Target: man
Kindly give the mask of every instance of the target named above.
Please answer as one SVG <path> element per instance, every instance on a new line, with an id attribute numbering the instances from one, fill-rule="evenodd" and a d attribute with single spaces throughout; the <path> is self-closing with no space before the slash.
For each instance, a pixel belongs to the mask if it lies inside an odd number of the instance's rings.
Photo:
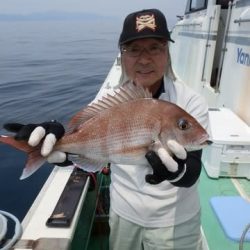
<path id="1" fill-rule="evenodd" d="M 167 157 L 164 166 L 159 156 L 153 152 L 149 152 L 145 155 L 153 169 L 142 166 L 128 165 L 111 164 L 110 207 L 110 250 L 169 249 L 187 249 L 191 250 L 202 249 L 202 245 L 200 229 L 200 208 L 197 187 L 197 182 L 201 169 L 201 150 L 187 153 L 183 147 L 174 141 L 169 141 L 168 145 L 173 154 Z M 128 82 L 148 88 L 153 94 L 154 98 L 160 98 L 175 103 L 192 115 L 206 128 L 208 124 L 207 106 L 204 100 L 185 85 L 175 78 L 172 70 L 169 52 L 168 43 L 172 42 L 164 15 L 157 9 L 149 9 L 132 13 L 126 17 L 120 37 L 119 44 L 121 53 L 122 75 L 120 81 L 117 85 L 122 85 Z M 54 144 L 64 133 L 62 125 L 56 122 L 22 126 L 16 129 L 18 139 L 28 139 L 30 145 L 35 145 L 45 138 L 41 154 L 48 156 L 49 162 L 63 162 L 68 159 L 63 152 L 51 152 Z M 169 171 L 174 167 L 178 168 L 176 172 Z M 10 124 L 5 128 L 11 128 Z"/>

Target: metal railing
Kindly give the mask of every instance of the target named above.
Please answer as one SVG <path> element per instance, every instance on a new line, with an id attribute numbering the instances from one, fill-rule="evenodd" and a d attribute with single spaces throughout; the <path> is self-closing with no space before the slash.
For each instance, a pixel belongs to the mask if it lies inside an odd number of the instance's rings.
<path id="1" fill-rule="evenodd" d="M 241 23 L 250 22 L 250 18 L 243 19 L 239 18 L 240 19 L 236 19 L 235 18 L 234 23 L 239 23 L 240 24 Z"/>
<path id="2" fill-rule="evenodd" d="M 215 92 L 218 93 L 219 91 L 219 86 L 221 77 L 222 69 L 224 61 L 225 53 L 227 50 L 226 44 L 226 40 L 228 35 L 229 26 L 231 17 L 232 9 L 232 2 L 230 1 L 228 6 L 228 10 L 226 22 L 224 35 L 223 36 L 223 43 L 222 47 L 220 60 L 218 70 L 218 74 L 216 80 L 215 88 Z"/>

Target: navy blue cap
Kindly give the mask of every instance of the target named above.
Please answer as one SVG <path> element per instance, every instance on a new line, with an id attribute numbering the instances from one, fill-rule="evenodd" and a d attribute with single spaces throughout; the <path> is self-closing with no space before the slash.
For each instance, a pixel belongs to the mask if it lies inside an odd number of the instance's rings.
<path id="1" fill-rule="evenodd" d="M 165 39 L 168 41 L 175 42 L 170 38 L 170 33 L 168 29 L 166 19 L 163 13 L 157 9 L 146 9 L 144 10 L 138 11 L 130 14 L 125 18 L 122 32 L 119 39 L 119 45 L 122 45 L 126 43 L 137 39 L 146 38 L 156 38 Z"/>

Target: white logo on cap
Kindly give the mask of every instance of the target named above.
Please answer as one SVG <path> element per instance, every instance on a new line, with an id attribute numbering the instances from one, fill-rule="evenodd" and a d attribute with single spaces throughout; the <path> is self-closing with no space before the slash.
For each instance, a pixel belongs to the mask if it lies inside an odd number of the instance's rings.
<path id="1" fill-rule="evenodd" d="M 150 15 L 149 14 L 145 15 L 142 15 L 138 17 L 136 17 L 136 28 L 138 32 L 139 32 L 144 29 L 147 28 L 151 29 L 151 31 L 152 29 L 154 32 L 156 27 L 154 14 Z"/>

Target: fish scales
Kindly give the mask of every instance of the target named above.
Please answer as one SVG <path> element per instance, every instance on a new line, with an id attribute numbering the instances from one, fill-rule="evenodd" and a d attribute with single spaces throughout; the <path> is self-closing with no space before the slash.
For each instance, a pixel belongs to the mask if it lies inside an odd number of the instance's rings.
<path id="1" fill-rule="evenodd" d="M 81 126 L 77 134 L 73 134 L 66 136 L 61 140 L 59 142 L 55 149 L 65 151 L 72 153 L 76 153 L 76 149 L 78 154 L 83 155 L 87 158 L 91 158 L 94 156 L 99 160 L 108 161 L 114 158 L 119 154 L 127 154 L 125 158 L 129 158 L 129 155 L 134 156 L 139 154 L 146 153 L 146 151 L 156 134 L 160 133 L 159 126 L 157 126 L 157 121 L 152 119 L 152 114 L 153 110 L 149 109 L 145 113 L 145 107 L 149 101 L 151 104 L 151 99 L 141 99 L 122 104 L 109 109 L 105 110 Z M 71 145 L 79 142 L 77 149 Z M 121 155 L 118 159 L 122 159 Z M 152 105 L 153 108 L 156 105 Z"/>

